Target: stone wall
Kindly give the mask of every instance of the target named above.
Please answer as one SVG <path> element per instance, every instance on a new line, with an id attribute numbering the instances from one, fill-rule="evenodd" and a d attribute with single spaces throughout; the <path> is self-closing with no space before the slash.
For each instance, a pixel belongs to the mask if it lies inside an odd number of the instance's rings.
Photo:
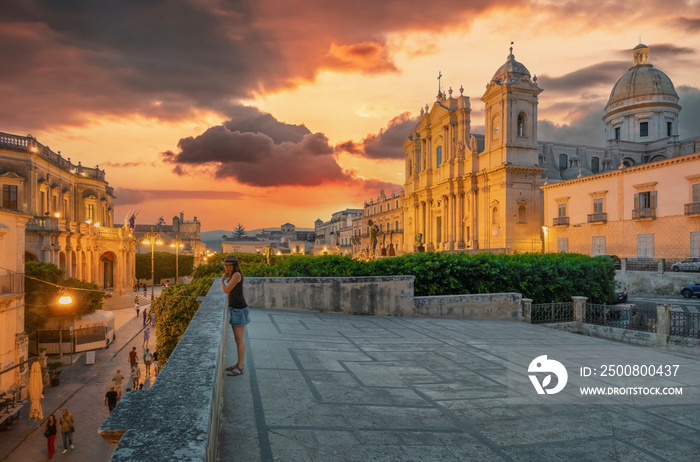
<path id="1" fill-rule="evenodd" d="M 245 298 L 252 308 L 280 309 L 343 313 L 348 314 L 415 316 L 426 316 L 483 319 L 521 319 L 521 294 L 513 293 L 414 297 L 414 276 L 382 276 L 376 277 L 318 278 L 246 278 Z"/>
<path id="2" fill-rule="evenodd" d="M 682 287 L 700 280 L 700 274 L 693 272 L 663 272 L 641 271 L 624 271 L 616 270 L 615 282 L 621 287 L 626 287 L 629 293 L 647 293 L 665 295 L 679 294 Z"/>
<path id="3" fill-rule="evenodd" d="M 292 278 L 246 278 L 245 297 L 250 307 L 255 308 L 333 312 L 350 314 L 385 315 L 413 315 L 413 276 L 384 276 L 382 277 L 311 278 L 306 277 Z"/>
<path id="4" fill-rule="evenodd" d="M 522 295 L 518 293 L 502 293 L 496 294 L 453 295 L 443 296 L 415 297 L 415 306 L 414 315 L 419 316 L 445 317 L 452 318 L 493 319 L 507 319 L 518 320 L 522 318 L 521 305 Z"/>

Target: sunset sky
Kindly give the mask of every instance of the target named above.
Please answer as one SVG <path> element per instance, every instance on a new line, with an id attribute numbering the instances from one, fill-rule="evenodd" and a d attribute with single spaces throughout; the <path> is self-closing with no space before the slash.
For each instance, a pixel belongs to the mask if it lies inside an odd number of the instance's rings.
<path id="1" fill-rule="evenodd" d="M 121 222 L 128 211 L 139 211 L 136 224 L 146 224 L 184 212 L 186 220 L 198 216 L 203 231 L 234 228 L 239 222 L 248 229 L 278 226 L 288 221 L 299 227 L 313 227 L 314 219 L 328 220 L 334 211 L 360 207 L 381 190 L 399 192 L 404 181 L 403 142 L 424 105 L 434 103 L 441 71 L 443 87 L 472 97 L 472 131 L 483 134 L 483 92 L 494 73 L 505 61 L 512 40 L 515 58 L 526 66 L 544 91 L 539 98 L 539 140 L 604 145 L 602 111 L 614 83 L 632 66 L 631 49 L 641 41 L 650 47 L 649 61 L 671 78 L 681 99 L 680 138 L 700 135 L 700 1 L 673 0 L 632 2 L 602 1 L 445 0 L 436 2 L 405 0 L 254 0 L 246 1 L 202 0 L 139 1 L 15 0 L 3 3 L 0 28 L 0 132 L 32 136 L 76 163 L 104 168 L 117 197 L 115 220 Z"/>

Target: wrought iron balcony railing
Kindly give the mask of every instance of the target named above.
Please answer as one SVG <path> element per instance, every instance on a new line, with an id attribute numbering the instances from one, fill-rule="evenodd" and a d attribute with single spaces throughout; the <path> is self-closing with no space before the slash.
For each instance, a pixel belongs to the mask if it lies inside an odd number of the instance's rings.
<path id="1" fill-rule="evenodd" d="M 607 221 L 607 213 L 596 213 L 592 214 L 587 214 L 588 219 L 588 223 L 606 223 Z"/>

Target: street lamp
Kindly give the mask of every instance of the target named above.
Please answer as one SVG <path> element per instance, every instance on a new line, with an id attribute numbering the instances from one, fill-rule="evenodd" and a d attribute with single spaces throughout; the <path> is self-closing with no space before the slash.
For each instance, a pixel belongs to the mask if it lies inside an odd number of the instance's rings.
<path id="1" fill-rule="evenodd" d="M 153 231 L 153 227 L 151 227 L 151 231 L 146 233 L 142 242 L 142 244 L 147 245 L 151 245 L 151 250 L 152 260 L 151 258 L 152 267 L 151 274 L 152 278 L 152 282 L 151 301 L 155 300 L 154 299 L 154 286 L 155 282 L 154 275 L 154 257 L 155 245 L 162 245 L 163 242 L 159 233 Z"/>
<path id="2" fill-rule="evenodd" d="M 178 238 L 174 239 L 173 239 L 170 245 L 171 248 L 175 248 L 176 252 L 176 275 L 175 284 L 179 283 L 178 282 L 179 276 L 179 249 L 184 247 L 183 241 Z"/>

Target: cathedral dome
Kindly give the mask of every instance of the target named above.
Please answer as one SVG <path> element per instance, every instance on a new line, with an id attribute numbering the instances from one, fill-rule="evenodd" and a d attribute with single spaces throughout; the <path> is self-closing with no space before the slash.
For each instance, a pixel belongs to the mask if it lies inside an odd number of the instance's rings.
<path id="1" fill-rule="evenodd" d="M 515 60 L 511 47 L 507 60 L 496 72 L 492 78 L 492 81 L 503 81 L 503 80 L 516 78 L 524 76 L 530 78 L 531 76 L 527 68 L 522 64 Z"/>
<path id="2" fill-rule="evenodd" d="M 648 64 L 648 47 L 643 44 L 639 44 L 633 50 L 634 66 L 616 82 L 612 90 L 607 104 L 605 109 L 611 108 L 625 101 L 632 101 L 639 97 L 659 97 L 665 100 L 671 99 L 674 102 L 678 102 L 679 98 L 676 92 L 673 84 L 669 77 L 663 72 Z"/>

